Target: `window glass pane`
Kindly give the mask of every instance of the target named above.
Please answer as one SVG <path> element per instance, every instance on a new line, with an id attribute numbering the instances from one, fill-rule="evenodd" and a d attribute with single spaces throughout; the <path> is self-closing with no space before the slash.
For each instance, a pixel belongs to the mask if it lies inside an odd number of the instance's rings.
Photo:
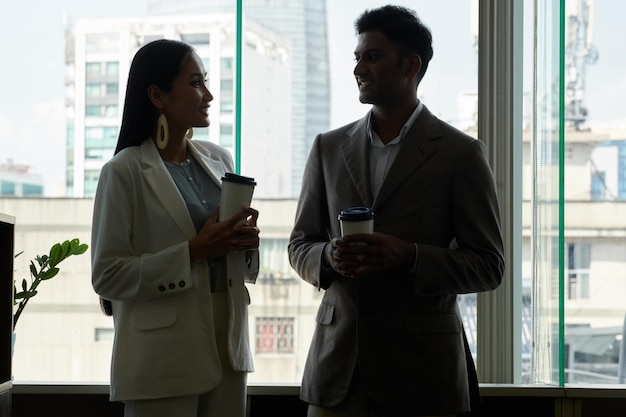
<path id="1" fill-rule="evenodd" d="M 294 327 L 295 317 L 256 317 L 256 348 L 255 352 L 258 354 L 277 353 L 279 354 L 284 353 L 289 354 L 294 352 Z"/>
<path id="2" fill-rule="evenodd" d="M 97 105 L 86 105 L 85 108 L 85 116 L 99 116 L 100 114 L 100 110 L 101 106 Z"/>
<path id="3" fill-rule="evenodd" d="M 90 63 L 86 63 L 86 71 L 87 77 L 94 76 L 99 76 L 101 72 L 101 63 L 99 62 L 88 62 Z"/>
<path id="4" fill-rule="evenodd" d="M 211 127 L 194 130 L 194 139 L 205 139 L 225 145 L 234 154 L 241 152 L 241 174 L 254 176 L 258 182 L 254 205 L 262 211 L 261 272 L 257 284 L 251 287 L 250 330 L 257 371 L 249 376 L 250 383 L 299 382 L 322 293 L 295 275 L 285 255 L 305 161 L 315 135 L 362 117 L 369 109 L 360 103 L 353 75 L 354 19 L 365 9 L 388 4 L 383 1 L 286 1 L 244 0 L 243 79 L 235 79 L 235 1 L 192 2 L 200 9 L 190 10 L 183 1 L 111 2 L 87 4 L 67 10 L 67 31 L 44 18 L 36 24 L 47 37 L 35 36 L 26 42 L 39 45 L 38 54 L 27 54 L 17 45 L 6 44 L 8 56 L 21 56 L 20 72 L 3 66 L 7 79 L 19 79 L 22 71 L 33 80 L 43 61 L 55 64 L 47 72 L 50 88 L 37 91 L 38 103 L 0 102 L 0 139 L 14 138 L 4 147 L 17 162 L 30 164 L 33 170 L 44 173 L 46 197 L 76 197 L 65 200 L 69 206 L 57 206 L 62 199 L 38 200 L 36 208 L 0 202 L 0 210 L 16 215 L 19 223 L 29 212 L 38 212 L 33 228 L 18 230 L 16 249 L 26 252 L 16 263 L 17 277 L 28 276 L 28 259 L 47 250 L 52 242 L 75 237 L 90 243 L 91 201 L 102 164 L 113 156 L 130 59 L 139 46 L 153 40 L 181 36 L 194 43 L 208 73 L 209 87 L 215 98 L 210 109 Z M 64 263 L 60 276 L 46 283 L 18 323 L 14 367 L 15 381 L 106 382 L 109 378 L 111 320 L 99 311 L 98 299 L 91 289 L 89 255 Z M 466 0 L 439 2 L 416 0 L 402 3 L 416 10 L 433 32 L 436 53 L 417 95 L 443 120 L 470 132 L 476 127 L 477 72 L 472 3 Z M 30 7 L 37 7 L 43 16 L 59 15 L 61 8 L 54 2 L 39 0 L 34 3 L 14 2 L 7 9 L 15 16 L 31 16 Z M 471 344 L 475 346 L 475 297 L 470 295 L 459 299 Z M 19 25 L 0 27 L 0 39 L 10 39 L 10 34 L 25 33 Z M 15 85 L 7 85 L 7 96 L 32 98 Z M 237 86 L 242 87 L 241 114 L 235 114 Z M 90 73 L 98 76 L 91 82 L 81 77 Z M 236 149 L 238 133 L 241 138 L 240 149 Z M 175 14 L 186 14 L 183 20 Z"/>
<path id="5" fill-rule="evenodd" d="M 105 108 L 105 116 L 113 118 L 118 116 L 118 105 L 116 104 L 114 105 L 106 105 Z"/>
<path id="6" fill-rule="evenodd" d="M 117 94 L 119 90 L 118 85 L 117 83 L 107 83 L 106 86 L 106 94 L 109 95 L 113 94 Z"/>
<path id="7" fill-rule="evenodd" d="M 42 185 L 23 184 L 22 188 L 23 196 L 27 197 L 28 196 L 42 196 L 43 193 L 43 189 Z"/>
<path id="8" fill-rule="evenodd" d="M 234 109 L 234 94 L 233 79 L 222 79 L 220 83 L 220 108 L 221 112 L 227 113 L 231 113 Z"/>
<path id="9" fill-rule="evenodd" d="M 626 229 L 624 221 L 626 174 L 625 156 L 626 114 L 621 103 L 625 91 L 623 54 L 614 40 L 626 37 L 626 30 L 619 16 L 624 10 L 623 5 L 605 0 L 567 1 L 565 5 L 564 74 L 565 79 L 564 106 L 565 131 L 564 136 L 564 261 L 564 382 L 568 384 L 592 384 L 625 383 L 626 373 L 625 356 L 620 354 L 626 309 L 623 295 L 626 284 L 624 277 L 626 258 Z"/>
<path id="10" fill-rule="evenodd" d="M 117 76 L 119 73 L 119 62 L 107 62 L 106 65 L 106 75 L 109 76 Z"/>
<path id="11" fill-rule="evenodd" d="M 537 45 L 533 56 L 533 62 L 536 67 L 533 96 L 534 129 L 535 133 L 526 145 L 530 147 L 531 175 L 531 188 L 532 214 L 530 258 L 532 279 L 532 358 L 529 379 L 533 383 L 559 384 L 560 379 L 559 366 L 560 351 L 559 314 L 559 280 L 561 269 L 559 258 L 560 238 L 560 169 L 559 134 L 560 130 L 559 83 L 560 79 L 559 54 L 559 6 L 557 2 L 545 1 L 541 0 L 535 12 Z"/>
<path id="12" fill-rule="evenodd" d="M 95 341 L 98 342 L 107 342 L 112 343 L 113 341 L 114 333 L 114 329 L 112 328 L 96 328 L 95 331 Z"/>
<path id="13" fill-rule="evenodd" d="M 101 95 L 101 84 L 97 83 L 90 83 L 85 86 L 85 92 L 86 96 L 93 97 L 97 97 Z"/>
<path id="14" fill-rule="evenodd" d="M 220 126 L 220 140 L 219 142 L 221 146 L 228 148 L 232 148 L 234 143 L 233 136 L 233 126 L 230 124 L 223 124 L 221 125 Z"/>
<path id="15" fill-rule="evenodd" d="M 181 40 L 185 42 L 195 46 L 204 45 L 210 45 L 210 33 L 190 33 L 188 34 L 181 34 Z"/>
<path id="16" fill-rule="evenodd" d="M 299 366 L 292 368 L 284 366 L 286 358 L 269 355 L 255 355 L 257 371 L 249 376 L 249 382 L 299 382 L 314 327 L 317 308 L 323 294 L 299 278 L 291 269 L 285 258 L 285 248 L 294 216 L 295 200 L 299 193 L 303 170 L 312 142 L 317 134 L 359 119 L 365 115 L 370 106 L 360 104 L 353 74 L 355 39 L 353 21 L 364 9 L 386 5 L 385 1 L 327 1 L 325 6 L 320 2 L 290 2 L 288 7 L 270 2 L 245 0 L 246 27 L 243 62 L 242 133 L 242 173 L 255 176 L 260 184 L 255 191 L 256 204 L 263 204 L 265 198 L 289 198 L 293 202 L 289 212 L 274 216 L 264 211 L 262 229 L 271 225 L 272 236 L 262 238 L 261 247 L 263 274 L 255 286 L 250 288 L 253 301 L 250 307 L 251 320 L 268 317 L 266 310 L 270 305 L 275 317 L 295 317 L 295 353 Z M 471 20 L 478 13 L 471 13 L 473 5 L 467 0 L 446 2 L 404 1 L 403 5 L 414 9 L 433 32 L 435 53 L 423 82 L 418 89 L 418 95 L 430 110 L 444 120 L 476 136 L 477 86 L 477 52 L 474 46 L 477 24 Z M 467 295 L 459 298 L 459 304 L 472 348 L 475 354 L 476 295 Z M 462 71 L 456 71 L 458 61 L 469 63 Z M 303 17 L 299 8 L 305 3 L 308 11 Z M 273 345 L 258 333 L 255 340 L 266 340 L 268 348 Z M 272 202 L 272 211 L 280 206 L 280 200 Z M 455 14 L 447 13 L 450 7 L 454 8 Z M 458 29 L 450 32 L 451 25 Z M 281 236 L 275 230 L 283 230 Z"/>
<path id="17" fill-rule="evenodd" d="M 14 196 L 16 193 L 15 188 L 16 190 L 16 185 L 15 183 L 2 181 L 0 184 L 0 190 L 2 195 L 7 196 Z"/>

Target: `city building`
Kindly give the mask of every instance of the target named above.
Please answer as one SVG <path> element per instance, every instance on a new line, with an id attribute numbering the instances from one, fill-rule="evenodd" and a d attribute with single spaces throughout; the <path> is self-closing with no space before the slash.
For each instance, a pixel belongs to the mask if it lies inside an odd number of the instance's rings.
<path id="1" fill-rule="evenodd" d="M 330 124 L 330 86 L 328 40 L 326 18 L 326 0 L 281 0 L 277 1 L 257 0 L 246 0 L 243 4 L 244 27 L 253 21 L 278 32 L 282 36 L 290 41 L 292 54 L 291 101 L 291 129 L 290 140 L 292 165 L 290 183 L 291 191 L 289 197 L 295 197 L 299 195 L 304 166 L 312 143 L 316 135 L 327 130 Z M 235 3 L 231 0 L 148 0 L 148 14 L 168 15 L 184 13 L 235 13 Z M 249 67 L 248 57 L 244 54 L 245 67 Z"/>
<path id="2" fill-rule="evenodd" d="M 0 163 L 0 196 L 27 197 L 38 197 L 43 196 L 44 188 L 44 182 L 42 176 L 30 172 L 30 167 L 27 165 L 14 163 L 11 159 Z"/>
<path id="3" fill-rule="evenodd" d="M 210 112 L 211 126 L 207 129 L 194 129 L 194 138 L 218 143 L 231 151 L 234 159 L 236 151 L 234 138 L 236 125 L 234 108 L 236 43 L 235 23 L 233 14 L 217 14 L 195 13 L 187 15 L 107 19 L 80 19 L 68 29 L 66 41 L 67 89 L 66 107 L 67 113 L 67 195 L 71 197 L 90 197 L 94 195 L 102 165 L 112 157 L 117 140 L 129 67 L 135 52 L 145 43 L 162 38 L 182 40 L 192 45 L 203 60 L 208 74 L 208 86 L 214 97 Z M 251 21 L 245 26 L 245 55 L 252 70 L 244 72 L 242 83 L 253 87 L 246 89 L 246 96 L 242 101 L 242 112 L 247 116 L 241 127 L 242 140 L 241 159 L 246 170 L 244 174 L 255 177 L 259 185 L 255 192 L 260 197 L 285 197 L 291 194 L 289 176 L 292 163 L 290 158 L 291 82 L 291 58 L 288 42 L 272 31 Z M 274 103 L 271 107 L 257 105 L 261 101 Z"/>

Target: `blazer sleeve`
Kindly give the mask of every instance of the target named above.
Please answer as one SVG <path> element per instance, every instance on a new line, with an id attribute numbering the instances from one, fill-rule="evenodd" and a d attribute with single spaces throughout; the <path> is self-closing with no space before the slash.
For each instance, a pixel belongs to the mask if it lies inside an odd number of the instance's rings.
<path id="1" fill-rule="evenodd" d="M 148 200 L 141 187 L 142 173 L 133 169 L 134 164 L 127 161 L 117 161 L 122 163 L 107 163 L 102 169 L 94 201 L 91 248 L 92 252 L 92 284 L 96 293 L 108 300 L 148 299 L 166 296 L 179 291 L 187 290 L 194 287 L 187 239 L 183 236 L 175 237 L 163 229 L 168 226 L 163 222 L 159 226 L 160 236 L 155 235 L 157 227 L 151 221 L 145 207 L 158 204 L 155 200 Z M 161 239 L 172 239 L 167 242 Z"/>

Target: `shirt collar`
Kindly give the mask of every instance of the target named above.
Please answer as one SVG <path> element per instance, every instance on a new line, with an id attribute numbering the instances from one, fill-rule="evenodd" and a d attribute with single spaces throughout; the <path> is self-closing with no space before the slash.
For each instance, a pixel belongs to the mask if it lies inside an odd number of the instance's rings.
<path id="1" fill-rule="evenodd" d="M 423 103 L 418 100 L 418 104 L 402 128 L 398 136 L 388 143 L 387 145 L 397 144 L 401 142 L 405 137 L 409 129 L 410 129 L 421 112 L 423 108 Z M 372 113 L 370 113 L 367 124 L 367 129 L 368 137 L 372 145 L 381 148 L 385 146 L 376 133 L 372 127 Z"/>

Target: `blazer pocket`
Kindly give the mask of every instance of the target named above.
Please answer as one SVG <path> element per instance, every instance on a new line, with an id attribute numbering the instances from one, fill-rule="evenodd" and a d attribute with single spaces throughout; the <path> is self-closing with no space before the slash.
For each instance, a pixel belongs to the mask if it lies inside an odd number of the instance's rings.
<path id="1" fill-rule="evenodd" d="M 177 318 L 177 309 L 173 307 L 168 308 L 157 309 L 134 312 L 134 325 L 137 330 L 143 330 L 143 331 L 169 327 L 175 323 Z"/>
<path id="2" fill-rule="evenodd" d="M 462 331 L 462 326 L 460 320 L 456 314 L 411 314 L 407 316 L 406 325 L 406 330 L 410 333 L 418 333 L 427 334 L 444 333 L 457 334 Z"/>
<path id="3" fill-rule="evenodd" d="M 335 305 L 323 302 L 319 306 L 316 319 L 319 324 L 325 325 L 329 325 L 332 321 Z"/>

